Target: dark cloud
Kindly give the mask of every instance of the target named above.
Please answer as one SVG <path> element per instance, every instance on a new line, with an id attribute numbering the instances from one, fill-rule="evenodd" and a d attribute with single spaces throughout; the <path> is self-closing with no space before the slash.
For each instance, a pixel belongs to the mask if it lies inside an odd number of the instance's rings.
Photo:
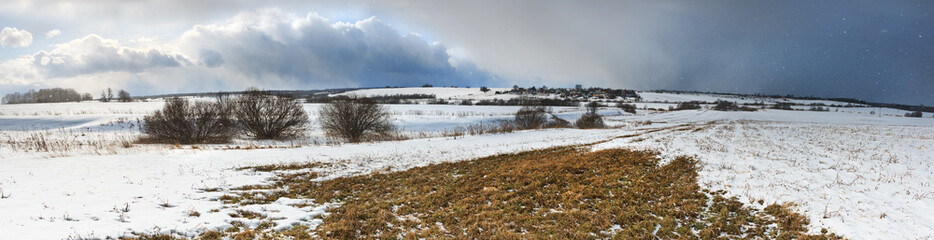
<path id="1" fill-rule="evenodd" d="M 934 55 L 934 42 L 924 37 L 933 35 L 931 14 L 933 9 L 924 1 L 868 2 L 815 2 L 781 1 L 777 2 L 748 2 L 732 4 L 698 5 L 691 15 L 683 14 L 674 19 L 681 26 L 688 26 L 664 44 L 672 48 L 682 64 L 677 81 L 660 82 L 657 87 L 662 88 L 780 94 L 832 97 L 850 97 L 874 101 L 919 104 L 934 104 L 934 71 L 930 60 Z"/>
<path id="2" fill-rule="evenodd" d="M 224 61 L 223 56 L 219 53 L 218 52 L 206 49 L 201 49 L 199 52 L 199 56 L 201 57 L 201 61 L 205 66 L 213 68 L 214 67 L 220 66 Z"/>
<path id="3" fill-rule="evenodd" d="M 571 86 L 575 83 L 590 85 L 645 89 L 707 90 L 729 92 L 810 95 L 828 97 L 854 97 L 873 101 L 934 104 L 934 74 L 931 60 L 934 55 L 934 6 L 925 1 L 728 1 L 709 2 L 689 1 L 592 1 L 588 2 L 480 1 L 464 2 L 405 1 L 380 6 L 393 17 L 394 22 L 406 22 L 420 29 L 429 29 L 442 41 L 471 50 L 478 65 L 510 77 L 521 84 Z"/>

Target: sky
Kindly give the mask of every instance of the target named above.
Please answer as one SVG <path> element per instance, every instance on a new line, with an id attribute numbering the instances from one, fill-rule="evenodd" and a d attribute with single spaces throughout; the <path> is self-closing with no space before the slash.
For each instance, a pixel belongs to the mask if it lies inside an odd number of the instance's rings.
<path id="1" fill-rule="evenodd" d="M 324 1 L 290 0 L 268 1 L 226 0 L 73 0 L 3 0 L 0 5 L 0 94 L 49 87 L 64 87 L 97 94 L 104 88 L 126 89 L 135 95 L 188 92 L 241 90 L 251 86 L 269 89 L 306 89 L 431 85 L 440 86 L 502 87 L 521 86 L 572 87 L 576 85 L 648 90 L 660 89 L 856 98 L 876 102 L 934 105 L 934 1 L 624 1 L 523 1 L 378 1 L 370 0 Z"/>

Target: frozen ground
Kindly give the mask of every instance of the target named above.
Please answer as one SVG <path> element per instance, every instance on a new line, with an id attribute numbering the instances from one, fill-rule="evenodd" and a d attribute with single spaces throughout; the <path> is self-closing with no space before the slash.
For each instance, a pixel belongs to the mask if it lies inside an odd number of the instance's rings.
<path id="1" fill-rule="evenodd" d="M 444 132 L 471 124 L 509 119 L 518 107 L 419 105 L 392 105 L 396 125 L 418 138 L 405 141 L 336 145 L 320 144 L 320 130 L 311 130 L 310 137 L 300 143 L 238 141 L 234 145 L 275 145 L 283 148 L 244 150 L 231 150 L 228 146 L 210 145 L 185 146 L 143 145 L 121 146 L 139 135 L 136 119 L 161 106 L 162 102 L 112 103 L 82 103 L 0 105 L 0 234 L 10 239 L 45 239 L 116 236 L 134 232 L 177 232 L 190 235 L 202 230 L 226 227 L 234 220 L 256 225 L 248 219 L 230 217 L 236 210 L 249 210 L 267 214 L 283 227 L 296 223 L 316 225 L 331 206 L 303 206 L 304 199 L 284 199 L 269 205 L 233 206 L 213 200 L 239 186 L 263 183 L 272 174 L 237 169 L 241 167 L 282 163 L 322 163 L 314 169 L 327 178 L 381 171 L 392 171 L 439 162 L 467 160 L 472 158 L 552 146 L 602 142 L 595 148 L 626 147 L 660 150 L 664 156 L 695 155 L 704 163 L 700 184 L 711 189 L 723 189 L 745 201 L 791 202 L 811 219 L 814 232 L 823 227 L 853 239 L 891 238 L 906 239 L 934 237 L 934 217 L 924 213 L 934 212 L 934 120 L 928 112 L 923 119 L 899 117 L 897 110 L 884 109 L 892 115 L 871 115 L 868 108 L 842 108 L 829 112 L 766 110 L 755 112 L 723 112 L 700 110 L 662 113 L 640 110 L 636 116 L 608 108 L 601 111 L 616 128 L 600 130 L 558 129 L 460 137 L 442 137 Z M 552 109 L 557 116 L 573 121 L 584 109 L 570 107 Z M 29 145 L 38 139 L 60 144 L 47 152 Z M 666 103 L 637 103 L 637 107 L 668 108 Z M 305 104 L 314 122 L 317 105 Z M 655 96 L 663 99 L 684 96 Z"/>
<path id="2" fill-rule="evenodd" d="M 797 121 L 775 117 L 779 121 L 752 120 L 768 113 L 741 113 L 729 114 L 695 111 L 699 118 L 714 122 L 681 125 L 660 131 L 641 134 L 597 145 L 595 149 L 622 147 L 659 150 L 668 158 L 680 155 L 696 155 L 703 163 L 700 181 L 702 185 L 714 190 L 725 190 L 749 204 L 759 199 L 766 200 L 765 204 L 786 202 L 798 205 L 797 209 L 810 218 L 815 232 L 823 227 L 853 239 L 874 239 L 878 238 L 911 239 L 934 238 L 934 189 L 931 185 L 934 173 L 934 118 L 923 121 L 902 121 L 912 119 L 850 119 L 850 114 L 835 114 L 821 118 L 814 116 L 797 116 L 803 120 Z"/>

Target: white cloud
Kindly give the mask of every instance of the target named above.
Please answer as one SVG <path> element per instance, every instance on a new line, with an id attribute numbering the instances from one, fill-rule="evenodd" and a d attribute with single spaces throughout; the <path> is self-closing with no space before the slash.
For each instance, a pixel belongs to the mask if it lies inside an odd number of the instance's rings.
<path id="1" fill-rule="evenodd" d="M 15 86 L 30 85 L 35 83 L 41 78 L 41 74 L 37 70 L 32 64 L 32 56 L 20 56 L 20 57 L 9 60 L 0 64 L 0 86 L 8 85 Z"/>
<path id="2" fill-rule="evenodd" d="M 31 33 L 25 30 L 20 30 L 16 28 L 4 27 L 0 33 L 0 45 L 4 46 L 19 47 L 26 47 L 32 44 L 33 38 Z"/>
<path id="3" fill-rule="evenodd" d="M 118 40 L 106 39 L 96 35 L 90 35 L 85 37 L 56 45 L 51 51 L 40 51 L 34 54 L 22 56 L 0 63 L 0 87 L 21 88 L 26 86 L 37 87 L 69 87 L 92 92 L 104 87 L 124 87 L 135 86 L 138 90 L 156 87 L 160 84 L 171 84 L 171 80 L 179 75 L 159 74 L 163 72 L 172 72 L 165 69 L 191 65 L 190 61 L 182 55 L 166 49 L 157 47 L 129 47 L 121 45 Z"/>
<path id="4" fill-rule="evenodd" d="M 169 67 L 177 67 L 190 63 L 182 54 L 175 54 L 164 49 L 152 48 L 141 48 L 125 47 L 115 40 L 102 38 L 96 35 L 90 35 L 83 38 L 74 40 L 63 44 L 58 44 L 51 52 L 41 51 L 32 56 L 34 66 L 49 77 L 67 77 L 100 72 L 139 72 L 154 68 Z"/>
<path id="5" fill-rule="evenodd" d="M 279 9 L 240 13 L 222 24 L 196 25 L 177 38 L 166 40 L 143 38 L 123 42 L 92 35 L 55 45 L 54 49 L 20 57 L 0 64 L 0 71 L 9 70 L 4 74 L 0 74 L 0 85 L 73 87 L 81 91 L 94 91 L 102 87 L 120 87 L 141 94 L 187 91 L 237 90 L 252 86 L 281 89 L 374 86 L 396 85 L 409 86 L 427 83 L 440 86 L 478 85 L 493 77 L 489 73 L 479 70 L 471 63 L 451 57 L 447 48 L 438 43 L 429 43 L 416 34 L 401 34 L 389 25 L 374 17 L 354 22 L 335 22 L 313 13 L 302 16 L 284 13 Z"/>
<path id="6" fill-rule="evenodd" d="M 50 39 L 57 36 L 61 34 L 61 31 L 58 29 L 54 29 L 45 33 L 45 35 L 46 39 Z"/>

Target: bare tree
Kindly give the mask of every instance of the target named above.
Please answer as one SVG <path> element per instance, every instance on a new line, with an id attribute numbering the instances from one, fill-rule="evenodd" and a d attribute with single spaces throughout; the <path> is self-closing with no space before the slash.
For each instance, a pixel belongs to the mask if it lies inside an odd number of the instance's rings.
<path id="1" fill-rule="evenodd" d="M 296 137 L 302 135 L 308 120 L 308 116 L 298 101 L 292 97 L 273 95 L 268 92 L 257 89 L 248 89 L 244 94 L 238 97 L 231 103 L 235 104 L 231 110 L 236 117 L 242 131 L 246 134 L 258 139 L 279 139 Z"/>
<path id="2" fill-rule="evenodd" d="M 107 88 L 106 92 L 107 90 L 106 99 L 107 99 L 106 102 L 110 102 L 113 98 L 113 92 L 111 88 Z"/>
<path id="3" fill-rule="evenodd" d="M 142 132 L 152 137 L 153 141 L 158 142 L 188 144 L 210 142 L 215 143 L 228 142 L 233 134 L 228 116 L 220 110 L 217 103 L 211 102 L 196 102 L 192 105 L 187 99 L 177 98 L 168 99 L 163 109 L 144 117 L 142 126 Z"/>
<path id="4" fill-rule="evenodd" d="M 350 97 L 339 97 L 333 99 L 321 107 L 319 114 L 321 125 L 329 136 L 341 138 L 354 143 L 364 141 L 370 136 L 384 136 L 392 132 L 394 128 L 391 123 L 390 114 L 388 109 L 378 104 L 373 99 Z"/>
<path id="5" fill-rule="evenodd" d="M 118 91 L 118 100 L 121 102 L 132 102 L 132 99 L 130 93 L 122 89 Z"/>
<path id="6" fill-rule="evenodd" d="M 230 93 L 226 92 L 218 92 L 215 97 L 216 102 L 221 110 L 222 111 L 232 116 L 233 107 L 235 107 L 233 103 L 233 100 Z"/>
<path id="7" fill-rule="evenodd" d="M 586 105 L 588 111 L 582 115 L 575 123 L 575 127 L 585 129 L 598 128 L 604 128 L 605 124 L 602 118 L 602 116 L 597 113 L 599 106 L 598 102 L 591 102 Z"/>

